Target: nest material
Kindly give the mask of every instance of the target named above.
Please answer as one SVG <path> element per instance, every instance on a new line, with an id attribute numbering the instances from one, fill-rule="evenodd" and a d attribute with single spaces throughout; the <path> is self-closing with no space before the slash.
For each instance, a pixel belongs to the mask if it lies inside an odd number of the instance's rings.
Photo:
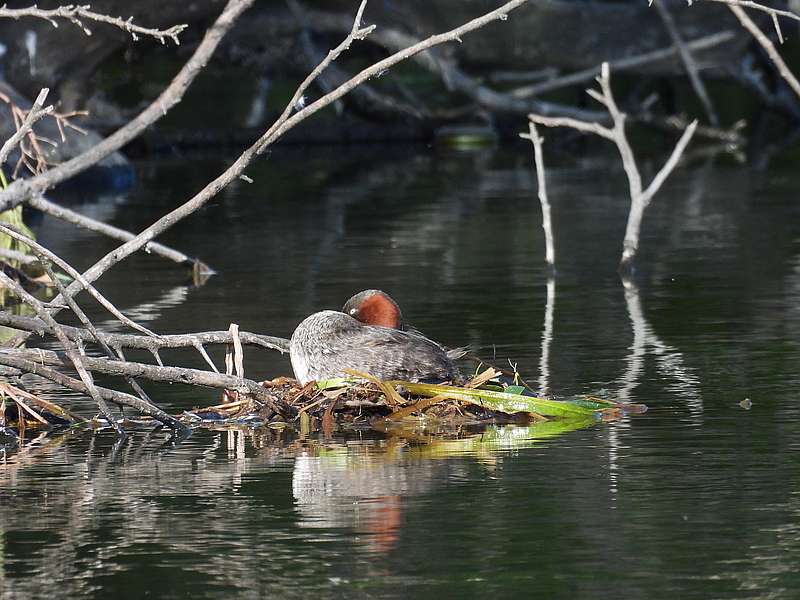
<path id="1" fill-rule="evenodd" d="M 644 412 L 644 405 L 621 404 L 608 400 L 586 396 L 563 401 L 549 400 L 523 395 L 523 388 L 508 387 L 503 392 L 492 389 L 477 389 L 497 373 L 487 370 L 462 388 L 405 382 L 383 382 L 371 379 L 312 382 L 302 387 L 293 379 L 283 377 L 260 383 L 297 412 L 289 423 L 252 398 L 226 394 L 221 404 L 184 413 L 184 419 L 223 424 L 293 426 L 303 430 L 327 429 L 336 426 L 347 428 L 384 428 L 387 423 L 414 420 L 427 420 L 455 426 L 516 423 L 523 424 L 557 418 L 612 421 L 624 415 Z"/>

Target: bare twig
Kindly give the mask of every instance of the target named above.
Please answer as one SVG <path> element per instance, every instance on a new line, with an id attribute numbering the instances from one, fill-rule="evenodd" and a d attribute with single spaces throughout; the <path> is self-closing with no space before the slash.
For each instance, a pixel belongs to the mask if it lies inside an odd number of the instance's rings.
<path id="1" fill-rule="evenodd" d="M 38 176 L 23 180 L 17 180 L 0 193 L 0 211 L 9 209 L 21 202 L 38 195 L 90 167 L 110 154 L 118 150 L 163 116 L 174 106 L 181 101 L 185 92 L 198 73 L 202 71 L 221 40 L 242 13 L 252 4 L 254 0 L 229 0 L 225 8 L 215 22 L 207 31 L 203 39 L 191 57 L 163 92 L 139 115 L 119 130 L 80 155 L 53 168 Z"/>
<path id="2" fill-rule="evenodd" d="M 44 366 L 39 361 L 23 359 L 0 351 L 0 364 L 19 369 L 25 372 L 38 375 L 69 389 L 83 393 L 89 393 L 87 386 L 81 381 Z M 131 407 L 158 420 L 162 423 L 174 429 L 185 429 L 186 427 L 178 420 L 151 403 L 146 402 L 132 395 L 98 386 L 94 386 L 104 401 L 108 401 Z"/>
<path id="3" fill-rule="evenodd" d="M 758 26 L 738 4 L 731 4 L 729 8 L 740 22 L 753 36 L 766 52 L 775 65 L 780 75 L 789 85 L 798 97 L 800 97 L 800 82 L 791 71 L 777 50 L 774 45 Z"/>
<path id="4" fill-rule="evenodd" d="M 785 17 L 796 21 L 800 21 L 800 16 L 793 12 L 769 7 L 750 0 L 704 0 L 704 1 L 721 3 L 729 5 L 729 8 L 739 8 L 743 7 L 752 9 L 766 13 L 771 17 L 778 37 L 782 44 L 784 40 L 782 32 L 780 28 L 778 17 Z M 693 3 L 693 0 L 687 0 L 687 3 L 690 7 Z"/>
<path id="5" fill-rule="evenodd" d="M 94 372 L 126 378 L 134 377 L 156 381 L 231 390 L 243 394 L 250 395 L 276 412 L 284 416 L 292 415 L 295 411 L 285 403 L 256 382 L 238 375 L 217 373 L 192 368 L 158 366 L 135 362 L 114 360 L 85 356 L 84 361 L 85 365 Z M 19 358 L 44 365 L 63 367 L 70 366 L 70 358 L 63 353 L 38 349 L 14 349 L 12 350 L 0 350 L 0 364 L 11 364 L 6 360 L 10 357 Z"/>
<path id="6" fill-rule="evenodd" d="M 103 397 L 99 393 L 94 384 L 92 376 L 85 367 L 82 354 L 78 346 L 68 338 L 60 326 L 53 318 L 41 302 L 27 292 L 15 281 L 0 270 L 0 283 L 24 302 L 34 308 L 40 318 L 48 325 L 64 347 L 71 361 L 78 372 L 83 383 L 89 394 L 95 402 L 103 415 L 115 428 L 118 432 L 122 433 L 121 427 L 112 416 L 110 408 Z"/>
<path id="7" fill-rule="evenodd" d="M 550 127 L 559 126 L 566 126 L 582 131 L 596 134 L 614 142 L 620 154 L 629 185 L 631 203 L 620 265 L 623 269 L 629 267 L 637 252 L 643 213 L 663 183 L 674 168 L 694 133 L 698 123 L 694 120 L 686 129 L 674 148 L 669 158 L 647 188 L 644 188 L 632 148 L 627 138 L 625 127 L 626 116 L 618 107 L 612 93 L 610 81 L 610 72 L 608 62 L 601 65 L 601 74 L 598 79 L 601 91 L 587 90 L 588 94 L 606 107 L 613 122 L 613 127 L 606 127 L 597 123 L 588 123 L 572 119 L 552 118 L 534 114 L 529 115 L 530 121 Z"/>
<path id="8" fill-rule="evenodd" d="M 34 123 L 44 116 L 53 112 L 53 105 L 44 107 L 44 103 L 49 92 L 49 88 L 43 88 L 40 92 L 17 131 L 5 142 L 0 150 L 0 169 L 6 161 L 9 155 L 13 150 L 31 130 Z"/>
<path id="9" fill-rule="evenodd" d="M 112 348 L 134 348 L 152 351 L 168 348 L 181 348 L 194 347 L 198 344 L 228 344 L 233 342 L 229 331 L 211 331 L 191 334 L 162 335 L 156 338 L 145 336 L 98 332 L 99 337 Z M 3 325 L 42 336 L 46 334 L 54 335 L 52 328 L 39 318 L 14 315 L 5 311 L 0 311 L 0 325 Z M 284 338 L 261 335 L 248 332 L 239 332 L 239 337 L 242 343 L 287 353 L 289 341 Z M 61 324 L 61 328 L 70 339 L 91 342 L 95 339 L 92 334 L 86 330 Z"/>
<path id="10" fill-rule="evenodd" d="M 110 24 L 130 34 L 133 40 L 137 41 L 140 35 L 152 37 L 165 44 L 167 39 L 171 39 L 176 45 L 181 44 L 177 36 L 189 26 L 185 24 L 176 25 L 164 30 L 152 28 L 147 28 L 134 24 L 131 17 L 126 20 L 119 17 L 112 17 L 91 11 L 89 5 L 66 5 L 50 10 L 40 9 L 36 6 L 14 9 L 8 9 L 5 4 L 0 9 L 0 18 L 9 18 L 18 19 L 24 17 L 33 17 L 48 20 L 55 28 L 59 26 L 56 19 L 65 19 L 77 26 L 88 36 L 92 34 L 81 19 Z"/>
<path id="11" fill-rule="evenodd" d="M 133 233 L 103 222 L 96 220 L 50 201 L 43 196 L 34 196 L 27 201 L 28 205 L 44 213 L 87 229 L 122 241 L 128 241 L 136 237 Z M 198 268 L 201 272 L 210 273 L 215 272 L 212 268 L 198 258 L 193 258 L 179 251 L 154 241 L 144 245 L 144 252 L 155 254 L 179 264 Z"/>
<path id="12" fill-rule="evenodd" d="M 534 154 L 534 161 L 537 178 L 538 188 L 538 197 L 540 201 L 542 213 L 542 226 L 545 236 L 546 262 L 551 269 L 554 269 L 555 253 L 551 217 L 550 204 L 547 196 L 546 185 L 546 174 L 544 164 L 542 148 L 543 139 L 538 133 L 535 124 L 531 121 L 529 124 L 529 134 L 520 134 L 520 137 L 530 140 L 533 146 Z"/>
<path id="13" fill-rule="evenodd" d="M 509 93 L 513 96 L 523 98 L 537 95 L 574 85 L 582 84 L 591 80 L 600 74 L 600 68 L 597 66 L 531 85 L 517 88 Z M 679 52 L 675 45 L 670 47 L 657 50 L 636 56 L 609 61 L 610 68 L 614 71 L 629 70 L 655 62 L 672 58 Z M 726 30 L 691 41 L 686 44 L 688 49 L 693 52 L 697 52 L 718 46 L 736 38 L 734 31 Z"/>
<path id="14" fill-rule="evenodd" d="M 17 261 L 21 264 L 25 265 L 29 265 L 37 262 L 38 260 L 36 257 L 26 253 L 15 250 L 3 248 L 0 248 L 0 258 L 4 261 Z"/>
<path id="15" fill-rule="evenodd" d="M 524 4 L 529 0 L 512 0 L 501 7 L 446 33 L 433 36 L 411 47 L 396 53 L 364 70 L 345 84 L 289 117 L 291 111 L 311 81 L 307 78 L 298 89 L 284 112 L 270 129 L 238 158 L 230 167 L 187 202 L 162 217 L 133 239 L 107 254 L 84 273 L 86 280 L 92 282 L 112 267 L 182 219 L 196 211 L 232 181 L 239 177 L 251 161 L 284 133 L 302 121 L 345 94 L 363 81 L 414 55 L 435 45 L 460 39 L 461 36 L 490 22 L 506 18 L 509 11 Z M 372 28 L 360 28 L 360 12 L 347 39 L 328 55 L 336 56 L 353 41 L 368 32 Z M 73 294 L 78 288 L 74 282 L 68 289 Z M 4 195 L 0 193 L 0 205 Z"/>
<path id="16" fill-rule="evenodd" d="M 149 336 L 158 337 L 155 333 L 145 327 L 134 322 L 123 314 L 93 286 L 83 278 L 81 274 L 64 260 L 29 237 L 19 232 L 12 227 L 0 223 L 0 231 L 12 238 L 29 246 L 35 254 L 39 256 L 43 265 L 47 259 L 55 263 L 77 282 L 94 298 L 115 317 L 124 324 Z M 57 277 L 52 276 L 54 283 L 59 284 Z"/>
<path id="17" fill-rule="evenodd" d="M 719 119 L 699 73 L 699 68 L 688 46 L 684 40 L 672 15 L 663 0 L 658 0 L 655 4 L 656 9 L 674 45 L 678 49 L 680 57 L 693 88 L 703 106 L 710 123 L 715 127 L 719 125 Z"/>

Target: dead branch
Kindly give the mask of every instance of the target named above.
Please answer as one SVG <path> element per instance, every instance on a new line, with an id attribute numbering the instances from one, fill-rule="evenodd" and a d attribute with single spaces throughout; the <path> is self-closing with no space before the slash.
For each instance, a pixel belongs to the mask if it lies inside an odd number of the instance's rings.
<path id="1" fill-rule="evenodd" d="M 49 92 L 49 88 L 43 88 L 40 92 L 24 119 L 21 125 L 14 134 L 5 142 L 0 150 L 0 168 L 5 163 L 9 155 L 13 150 L 31 130 L 34 123 L 47 114 L 51 113 L 54 109 L 52 105 L 44 107 L 44 103 Z"/>
<path id="2" fill-rule="evenodd" d="M 46 190 L 89 168 L 110 154 L 118 150 L 166 114 L 173 107 L 181 101 L 186 90 L 198 74 L 202 71 L 222 39 L 243 12 L 252 4 L 254 0 L 229 0 L 225 8 L 215 22 L 207 31 L 203 39 L 190 58 L 160 95 L 132 121 L 90 149 L 76 157 L 53 168 L 38 176 L 13 182 L 8 188 L 0 193 L 0 211 L 12 208 L 21 202 L 42 194 Z"/>
<path id="3" fill-rule="evenodd" d="M 256 382 L 238 375 L 223 374 L 191 368 L 159 366 L 136 362 L 114 360 L 85 356 L 83 360 L 87 368 L 94 372 L 118 377 L 147 379 L 152 381 L 181 384 L 228 390 L 251 396 L 277 413 L 283 416 L 290 416 L 295 413 L 292 408 Z M 38 349 L 14 349 L 12 350 L 0 350 L 0 364 L 10 364 L 5 362 L 7 357 L 19 358 L 42 365 L 71 368 L 70 359 L 65 353 Z"/>
<path id="4" fill-rule="evenodd" d="M 127 241 L 137 237 L 133 233 L 117 227 L 99 221 L 47 200 L 44 196 L 34 196 L 27 201 L 28 205 L 44 213 L 86 229 L 123 241 Z M 214 273 L 214 269 L 198 258 L 193 258 L 179 251 L 154 241 L 147 244 L 143 248 L 145 252 L 155 254 L 179 264 L 197 269 L 202 273 Z"/>
<path id="5" fill-rule="evenodd" d="M 751 34 L 767 53 L 770 58 L 777 68 L 780 75 L 788 84 L 798 97 L 800 97 L 800 82 L 791 71 L 777 50 L 774 45 L 758 26 L 738 4 L 729 4 L 729 8 L 740 22 Z M 795 16 L 799 21 L 800 17 Z"/>
<path id="6" fill-rule="evenodd" d="M 23 265 L 29 265 L 38 262 L 38 259 L 34 256 L 15 250 L 3 248 L 0 248 L 0 259 L 7 261 L 17 261 Z"/>
<path id="7" fill-rule="evenodd" d="M 417 102 L 411 103 L 403 102 L 392 96 L 378 92 L 374 87 L 365 82 L 353 90 L 352 94 L 358 99 L 364 100 L 360 102 L 374 114 L 376 106 L 381 113 L 392 115 L 402 114 L 417 119 L 425 118 L 426 112 Z M 323 63 L 324 57 L 314 44 L 308 29 L 310 25 L 309 16 L 297 0 L 287 0 L 288 5 L 301 28 L 300 35 L 300 40 L 306 60 L 312 70 Z M 330 92 L 350 79 L 351 75 L 340 69 L 331 61 L 325 66 L 324 73 L 321 69 L 316 78 L 316 83 L 324 93 Z M 352 31 L 352 25 L 348 23 L 347 27 Z"/>
<path id="8" fill-rule="evenodd" d="M 655 5 L 657 11 L 669 35 L 678 51 L 680 57 L 695 93 L 701 102 L 711 125 L 718 127 L 719 119 L 700 75 L 698 66 L 692 54 L 683 38 L 671 13 L 663 1 L 659 0 Z"/>
<path id="9" fill-rule="evenodd" d="M 44 266 L 47 259 L 57 265 L 76 281 L 102 306 L 121 322 L 131 328 L 153 337 L 158 337 L 155 333 L 145 327 L 138 324 L 127 317 L 120 311 L 93 286 L 85 280 L 79 272 L 58 256 L 29 237 L 17 231 L 12 227 L 0 223 L 0 232 L 30 247 L 33 252 L 39 256 L 41 262 Z M 58 277 L 52 276 L 54 283 L 59 284 Z M 71 299 L 67 298 L 68 304 Z"/>
<path id="10" fill-rule="evenodd" d="M 30 306 L 36 311 L 39 318 L 46 322 L 66 350 L 70 360 L 79 374 L 83 384 L 103 415 L 115 428 L 118 432 L 122 433 L 121 427 L 116 421 L 111 413 L 110 408 L 95 386 L 91 375 L 85 367 L 84 360 L 80 347 L 69 339 L 41 302 L 27 292 L 15 281 L 0 270 L 0 283 L 21 300 Z"/>
<path id="11" fill-rule="evenodd" d="M 530 140 L 533 146 L 534 154 L 534 163 L 537 176 L 538 192 L 542 213 L 542 225 L 545 236 L 546 262 L 552 270 L 554 267 L 555 253 L 552 228 L 550 205 L 547 195 L 546 186 L 546 176 L 544 164 L 542 148 L 543 140 L 539 134 L 534 123 L 529 122 L 529 134 L 520 134 L 520 137 Z"/>
<path id="12" fill-rule="evenodd" d="M 17 19 L 25 17 L 33 17 L 48 20 L 56 29 L 59 25 L 57 19 L 64 19 L 74 24 L 88 36 L 92 34 L 81 19 L 109 24 L 130 34 L 134 41 L 139 41 L 139 35 L 153 37 L 163 44 L 170 38 L 176 45 L 181 44 L 177 36 L 189 26 L 185 24 L 176 25 L 164 30 L 142 27 L 133 23 L 132 16 L 126 20 L 119 17 L 112 17 L 91 11 L 89 5 L 66 5 L 50 10 L 40 9 L 35 5 L 31 7 L 15 9 L 8 9 L 5 4 L 0 9 L 0 18 L 10 18 Z"/>
<path id="13" fill-rule="evenodd" d="M 69 389 L 88 395 L 89 390 L 83 382 L 42 365 L 38 362 L 0 352 L 0 364 L 42 377 Z M 132 395 L 98 386 L 94 386 L 96 390 L 105 401 L 134 408 L 143 414 L 150 416 L 167 426 L 176 429 L 187 429 L 180 421 L 154 405 Z"/>
<path id="14" fill-rule="evenodd" d="M 99 337 L 112 348 L 126 348 L 141 349 L 153 352 L 163 349 L 188 348 L 200 345 L 216 345 L 233 343 L 229 331 L 211 331 L 190 334 L 162 335 L 156 338 L 147 336 L 98 332 Z M 0 310 L 0 325 L 33 333 L 43 337 L 45 334 L 54 335 L 52 328 L 40 318 L 15 315 Z M 239 337 L 242 343 L 284 353 L 288 352 L 289 339 L 256 334 L 249 332 L 239 332 Z M 94 338 L 91 333 L 83 329 L 61 324 L 61 328 L 72 341 L 93 342 Z"/>
<path id="15" fill-rule="evenodd" d="M 638 250 L 639 237 L 644 211 L 674 168 L 694 133 L 697 126 L 696 119 L 686 128 L 667 161 L 648 186 L 644 187 L 632 148 L 629 143 L 625 130 L 626 114 L 620 111 L 613 96 L 610 83 L 610 71 L 608 63 L 602 63 L 599 81 L 601 92 L 592 89 L 586 90 L 590 96 L 606 107 L 613 123 L 613 127 L 607 127 L 595 122 L 589 123 L 567 118 L 553 118 L 535 114 L 528 115 L 531 121 L 549 127 L 565 126 L 581 131 L 598 135 L 614 142 L 620 154 L 629 185 L 631 204 L 626 230 L 620 267 L 624 269 L 630 266 Z"/>
<path id="16" fill-rule="evenodd" d="M 493 21 L 507 18 L 508 12 L 524 4 L 529 0 L 512 0 L 501 7 L 448 32 L 433 36 L 411 47 L 405 49 L 367 68 L 338 88 L 290 116 L 305 91 L 322 68 L 343 51 L 354 41 L 369 33 L 373 28 L 360 28 L 360 15 L 366 2 L 362 3 L 351 30 L 344 42 L 331 51 L 324 61 L 298 88 L 283 113 L 268 131 L 239 157 L 231 166 L 191 199 L 158 220 L 133 239 L 105 255 L 84 273 L 85 280 L 92 282 L 113 266 L 151 241 L 179 221 L 195 212 L 232 181 L 238 178 L 253 159 L 287 131 L 342 96 L 367 79 L 414 55 L 438 44 L 458 40 L 462 35 Z M 79 287 L 74 283 L 68 287 L 69 293 L 75 293 Z M 0 192 L 0 205 L 4 196 Z M 21 182 L 15 182 L 11 187 Z"/>
<path id="17" fill-rule="evenodd" d="M 591 80 L 600 74 L 600 67 L 598 66 L 531 85 L 517 88 L 508 93 L 516 97 L 524 98 L 538 95 L 566 87 L 582 84 Z M 656 62 L 672 58 L 678 54 L 678 49 L 674 46 L 657 50 L 636 56 L 608 61 L 610 68 L 615 71 L 628 70 L 636 68 Z M 697 52 L 715 47 L 735 39 L 736 35 L 733 31 L 726 30 L 685 43 L 690 52 Z"/>
<path id="18" fill-rule="evenodd" d="M 55 285 L 61 295 L 63 295 L 70 309 L 76 316 L 93 337 L 94 341 L 98 343 L 109 358 L 117 358 L 117 356 L 105 342 L 100 338 L 99 333 L 72 296 L 68 295 L 63 284 L 46 260 L 46 254 L 32 246 L 34 251 L 40 256 L 40 261 L 46 273 Z M 152 402 L 138 382 L 132 377 L 126 377 L 126 381 L 143 401 Z M 110 306 L 115 317 L 119 314 L 123 323 L 132 322 L 123 315 L 109 302 L 105 301 Z M 71 271 L 77 274 L 67 263 L 58 257 L 55 257 L 65 265 L 67 272 Z M 123 358 L 122 351 L 118 350 L 119 358 Z M 79 274 L 77 278 L 82 279 Z M 143 328 L 145 332 L 150 331 Z"/>
<path id="19" fill-rule="evenodd" d="M 451 60 L 431 51 L 430 46 L 410 57 L 422 67 L 441 77 L 448 90 L 463 93 L 480 106 L 497 111 L 524 114 L 535 112 L 551 115 L 566 115 L 587 120 L 601 118 L 603 113 L 552 102 L 524 100 L 509 93 L 498 92 L 465 73 Z M 417 46 L 429 40 L 421 41 L 417 38 L 394 28 L 383 28 L 372 33 L 369 40 L 380 45 L 390 52 L 398 53 Z M 323 15 L 317 12 L 310 11 L 305 15 L 316 28 L 341 30 L 347 27 L 343 19 L 330 15 Z M 384 71 L 379 70 L 368 75 L 378 75 Z"/>
<path id="20" fill-rule="evenodd" d="M 800 16 L 793 12 L 769 7 L 750 0 L 703 0 L 706 1 L 728 4 L 730 8 L 736 7 L 737 8 L 745 7 L 760 11 L 770 15 L 777 35 L 782 44 L 784 39 L 779 22 L 779 17 L 785 17 L 796 21 L 800 21 Z M 693 0 L 687 0 L 687 3 L 690 7 L 693 3 Z M 652 0 L 649 1 L 652 5 Z"/>

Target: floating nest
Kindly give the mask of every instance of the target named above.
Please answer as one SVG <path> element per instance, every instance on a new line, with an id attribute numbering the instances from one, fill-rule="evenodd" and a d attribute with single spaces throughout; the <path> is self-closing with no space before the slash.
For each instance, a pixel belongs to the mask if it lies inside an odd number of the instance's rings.
<path id="1" fill-rule="evenodd" d="M 626 415 L 644 413 L 647 407 L 641 404 L 626 404 L 594 396 L 578 396 L 560 400 L 536 397 L 526 386 L 500 382 L 500 373 L 490 367 L 462 386 L 396 381 L 380 381 L 367 374 L 354 372 L 351 377 L 310 383 L 302 387 L 292 378 L 282 377 L 260 383 L 276 401 L 271 407 L 251 396 L 231 391 L 224 392 L 221 403 L 184 412 L 176 416 L 188 427 L 255 427 L 290 428 L 302 433 L 317 431 L 330 432 L 336 429 L 373 429 L 382 431 L 421 423 L 441 429 L 498 424 L 527 424 L 552 421 L 568 424 L 570 429 L 602 421 L 614 421 Z M 0 438 L 23 439 L 34 432 L 55 431 L 77 426 L 97 428 L 109 426 L 101 419 L 85 420 L 52 403 L 10 384 L 0 383 Z M 125 418 L 121 424 L 126 428 L 151 427 L 157 422 L 148 417 Z M 277 405 L 284 408 L 280 414 L 273 409 Z"/>
<path id="2" fill-rule="evenodd" d="M 364 373 L 353 373 L 353 378 L 341 378 L 299 385 L 294 379 L 283 377 L 260 383 L 293 411 L 292 418 L 275 415 L 272 410 L 252 398 L 226 393 L 221 404 L 185 412 L 181 417 L 187 424 L 228 424 L 256 426 L 290 427 L 303 431 L 329 430 L 335 427 L 357 429 L 382 429 L 411 421 L 426 421 L 443 425 L 529 424 L 537 421 L 566 420 L 590 423 L 596 421 L 614 421 L 627 414 L 640 414 L 646 411 L 646 405 L 621 403 L 594 396 L 581 396 L 560 400 L 536 397 L 526 386 L 502 384 L 498 381 L 499 372 L 488 368 L 463 387 L 401 381 L 380 381 Z"/>

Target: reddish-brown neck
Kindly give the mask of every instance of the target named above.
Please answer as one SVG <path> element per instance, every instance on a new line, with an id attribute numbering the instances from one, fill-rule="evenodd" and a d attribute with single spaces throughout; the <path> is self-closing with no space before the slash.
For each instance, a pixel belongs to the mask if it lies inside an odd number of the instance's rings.
<path id="1" fill-rule="evenodd" d="M 393 301 L 383 294 L 373 294 L 364 300 L 358 308 L 358 320 L 366 324 L 380 326 L 397 329 L 401 327 L 401 314 L 399 309 Z"/>

